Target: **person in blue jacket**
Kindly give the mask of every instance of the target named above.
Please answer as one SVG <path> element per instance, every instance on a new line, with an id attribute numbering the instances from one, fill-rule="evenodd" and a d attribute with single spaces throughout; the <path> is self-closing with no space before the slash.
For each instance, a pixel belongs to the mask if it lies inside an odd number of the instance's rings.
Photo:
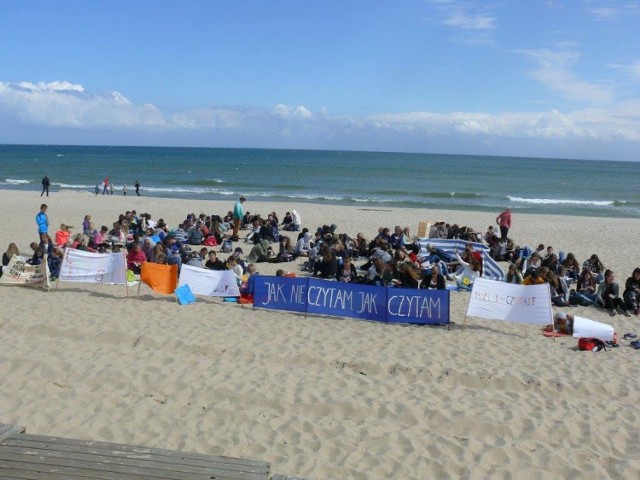
<path id="1" fill-rule="evenodd" d="M 44 233 L 47 234 L 48 232 L 48 228 L 49 224 L 48 219 L 46 212 L 48 207 L 46 204 L 41 204 L 40 210 L 36 216 L 36 221 L 38 228 L 38 236 Z"/>

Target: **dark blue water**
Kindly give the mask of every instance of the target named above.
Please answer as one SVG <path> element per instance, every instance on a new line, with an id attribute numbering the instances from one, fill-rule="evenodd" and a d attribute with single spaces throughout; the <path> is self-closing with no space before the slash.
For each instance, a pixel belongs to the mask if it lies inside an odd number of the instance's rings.
<path id="1" fill-rule="evenodd" d="M 601 216 L 636 217 L 640 215 L 640 194 L 636 186 L 640 165 L 632 162 L 619 162 L 509 157 L 333 151 L 139 147 L 52 146 L 0 145 L 0 189 L 39 190 L 41 178 L 48 173 L 54 190 L 92 191 L 107 176 L 119 194 L 125 183 L 132 193 L 134 181 L 140 180 L 143 195 L 151 196 L 202 199 L 228 199 L 242 194 L 255 200 L 323 202 L 347 205 L 432 208 L 493 211 L 507 207 L 519 212 Z"/>

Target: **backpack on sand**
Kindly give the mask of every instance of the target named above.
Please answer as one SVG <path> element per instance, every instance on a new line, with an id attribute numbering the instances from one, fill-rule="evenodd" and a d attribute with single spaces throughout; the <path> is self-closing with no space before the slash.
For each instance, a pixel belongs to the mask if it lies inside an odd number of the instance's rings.
<path id="1" fill-rule="evenodd" d="M 578 346 L 579 350 L 590 351 L 596 352 L 602 350 L 606 350 L 605 342 L 601 340 L 596 338 L 591 338 L 583 337 L 578 340 Z"/>
<path id="2" fill-rule="evenodd" d="M 231 240 L 230 239 L 226 239 L 222 241 L 221 252 L 224 253 L 231 253 L 233 250 L 233 244 Z"/>

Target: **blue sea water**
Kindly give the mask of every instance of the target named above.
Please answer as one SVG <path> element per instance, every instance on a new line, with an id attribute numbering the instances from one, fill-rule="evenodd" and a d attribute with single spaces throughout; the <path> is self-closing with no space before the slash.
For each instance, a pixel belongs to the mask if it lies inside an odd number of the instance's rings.
<path id="1" fill-rule="evenodd" d="M 337 151 L 144 147 L 0 145 L 0 189 L 41 191 L 41 178 L 48 173 L 52 183 L 51 191 L 66 190 L 93 192 L 96 184 L 108 176 L 119 195 L 125 183 L 132 195 L 134 180 L 140 180 L 142 195 L 194 199 L 233 199 L 240 195 L 257 200 L 342 204 L 376 208 L 404 207 L 494 211 L 509 207 L 516 212 L 616 217 L 640 217 L 640 192 L 637 187 L 640 173 L 640 163 L 624 162 L 484 156 Z"/>

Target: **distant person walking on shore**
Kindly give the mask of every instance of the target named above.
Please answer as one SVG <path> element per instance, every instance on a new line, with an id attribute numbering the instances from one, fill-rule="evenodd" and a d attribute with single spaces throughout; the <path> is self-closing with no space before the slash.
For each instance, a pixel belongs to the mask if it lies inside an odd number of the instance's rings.
<path id="1" fill-rule="evenodd" d="M 496 219 L 496 223 L 499 225 L 501 234 L 501 240 L 506 241 L 511 224 L 512 217 L 511 210 L 508 208 L 501 212 Z"/>
<path id="2" fill-rule="evenodd" d="M 103 188 L 102 195 L 109 194 L 109 180 L 106 176 L 103 182 Z"/>
<path id="3" fill-rule="evenodd" d="M 46 212 L 49 207 L 45 204 L 41 204 L 40 210 L 36 216 L 36 221 L 38 228 L 38 235 L 44 234 L 48 234 L 48 228 L 49 224 L 48 219 Z"/>
<path id="4" fill-rule="evenodd" d="M 101 184 L 99 183 L 97 183 L 95 187 L 95 195 L 97 196 L 99 193 L 100 192 L 100 188 Z"/>
<path id="5" fill-rule="evenodd" d="M 238 241 L 238 237 L 240 225 L 244 214 L 243 210 L 243 206 L 242 204 L 246 201 L 245 197 L 241 196 L 234 206 L 233 215 L 232 213 L 233 219 L 233 232 L 231 237 L 232 241 Z"/>
<path id="6" fill-rule="evenodd" d="M 127 194 L 128 189 L 126 184 L 124 184 L 123 189 L 123 196 L 126 196 Z"/>
<path id="7" fill-rule="evenodd" d="M 140 191 L 140 182 L 137 180 L 135 180 L 134 187 L 135 187 L 135 191 L 137 196 L 140 196 L 139 189 Z"/>
<path id="8" fill-rule="evenodd" d="M 44 177 L 42 180 L 42 190 L 41 197 L 46 191 L 46 196 L 49 196 L 49 191 L 50 181 L 47 174 L 46 173 Z"/>
<path id="9" fill-rule="evenodd" d="M 109 188 L 110 195 L 113 195 L 114 191 L 114 187 L 112 183 L 110 183 Z"/>

